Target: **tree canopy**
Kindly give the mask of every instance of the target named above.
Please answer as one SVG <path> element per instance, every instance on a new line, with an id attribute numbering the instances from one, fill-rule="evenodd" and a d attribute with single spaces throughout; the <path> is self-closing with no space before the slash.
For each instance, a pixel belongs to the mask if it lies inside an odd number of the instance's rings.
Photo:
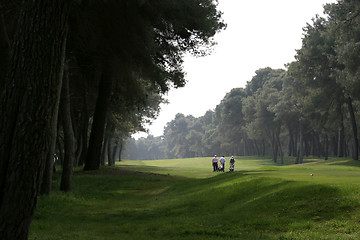
<path id="1" fill-rule="evenodd" d="M 305 25 L 301 48 L 296 51 L 295 61 L 287 64 L 285 69 L 272 69 L 268 67 L 259 69 L 244 88 L 232 89 L 216 107 L 214 111 L 210 110 L 206 115 L 198 118 L 182 116 L 187 119 L 187 128 L 175 134 L 182 139 L 195 139 L 194 130 L 198 140 L 193 142 L 171 140 L 171 148 L 187 149 L 186 154 L 176 153 L 174 157 L 186 157 L 192 146 L 196 146 L 197 152 L 192 155 L 200 154 L 210 156 L 216 153 L 220 155 L 272 155 L 275 162 L 285 154 L 296 157 L 296 163 L 301 163 L 304 155 L 314 155 L 323 156 L 326 160 L 329 154 L 340 157 L 349 156 L 358 159 L 358 142 L 357 123 L 359 116 L 359 97 L 357 93 L 359 89 L 359 57 L 358 50 L 360 27 L 359 3 L 349 0 L 340 0 L 336 3 L 328 4 L 324 6 L 325 17 L 314 16 L 311 22 Z M 206 117 L 211 119 L 195 130 L 192 126 Z M 160 137 L 163 144 L 167 142 L 169 132 L 164 130 L 164 135 Z M 162 149 L 162 155 L 166 158 L 170 149 Z M 131 149 L 136 148 L 136 142 L 132 141 L 128 144 Z M 131 150 L 125 157 L 132 158 Z M 143 145 L 147 142 L 146 138 L 141 140 Z"/>
<path id="2" fill-rule="evenodd" d="M 61 162 L 63 170 L 60 190 L 71 191 L 72 169 L 74 165 L 84 165 L 85 170 L 98 169 L 104 155 L 110 156 L 109 152 L 115 144 L 120 150 L 123 139 L 133 132 L 143 129 L 143 123 L 155 117 L 163 100 L 162 95 L 173 87 L 183 87 L 186 82 L 184 70 L 182 66 L 184 53 L 189 52 L 195 55 L 205 55 L 214 43 L 213 36 L 226 27 L 215 0 L 186 0 L 182 1 L 162 0 L 126 0 L 94 1 L 90 0 L 78 1 L 69 0 L 63 1 L 2 1 L 0 5 L 0 80 L 1 84 L 0 165 L 0 239 L 26 239 L 31 219 L 35 209 L 37 196 L 40 192 L 48 194 L 51 187 L 51 174 L 54 164 L 54 153 Z"/>

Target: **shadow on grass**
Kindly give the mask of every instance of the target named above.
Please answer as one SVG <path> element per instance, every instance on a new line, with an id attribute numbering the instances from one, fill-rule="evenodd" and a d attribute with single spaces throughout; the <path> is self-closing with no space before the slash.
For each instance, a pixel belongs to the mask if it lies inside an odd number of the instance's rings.
<path id="1" fill-rule="evenodd" d="M 164 239 L 279 239 L 279 235 L 288 232 L 303 234 L 304 231 L 321 233 L 317 239 L 340 239 L 329 235 L 333 232 L 339 233 L 339 226 L 335 224 L 341 221 L 342 227 L 355 214 L 359 205 L 359 199 L 342 193 L 341 189 L 330 185 L 293 181 L 275 178 L 249 175 L 245 172 L 239 172 L 216 174 L 212 177 L 203 179 L 155 176 L 137 173 L 122 175 L 121 168 L 104 168 L 90 175 L 82 174 L 75 175 L 74 193 L 68 194 L 60 193 L 52 198 L 40 198 L 40 207 L 35 220 L 36 224 L 33 233 L 43 234 L 41 239 L 55 239 L 47 236 L 61 236 L 65 239 L 133 239 L 139 240 Z M 84 238 L 76 238 L 79 234 L 84 234 Z M 314 239 L 304 235 L 301 239 Z M 360 230 L 354 229 L 355 234 Z"/>
<path id="2" fill-rule="evenodd" d="M 243 177 L 239 174 L 226 179 L 223 175 L 206 180 L 197 180 L 191 184 L 186 184 L 180 187 L 174 188 L 163 194 L 170 195 L 178 195 L 176 201 L 169 201 L 167 205 L 162 207 L 159 213 L 155 213 L 155 218 L 157 214 L 170 219 L 172 215 L 176 215 L 181 219 L 194 219 L 194 223 L 199 222 L 209 222 L 209 226 L 201 226 L 192 233 L 209 235 L 212 229 L 218 229 L 219 222 L 230 222 L 234 224 L 234 228 L 226 228 L 225 235 L 232 236 L 238 236 L 235 229 L 241 232 L 271 232 L 275 234 L 288 231 L 300 231 L 312 229 L 316 223 L 326 222 L 336 219 L 346 219 L 354 213 L 359 203 L 354 203 L 341 193 L 340 189 L 323 184 L 302 183 L 270 178 L 259 178 L 243 181 L 233 181 L 236 177 Z M 232 181 L 231 184 L 225 185 L 225 181 Z M 332 229 L 324 229 L 324 237 L 327 231 Z"/>
<path id="3" fill-rule="evenodd" d="M 351 159 L 337 159 L 336 161 L 328 163 L 330 164 L 328 165 L 332 165 L 337 166 L 335 165 L 341 166 L 358 167 L 360 167 L 360 161 L 355 160 Z"/>

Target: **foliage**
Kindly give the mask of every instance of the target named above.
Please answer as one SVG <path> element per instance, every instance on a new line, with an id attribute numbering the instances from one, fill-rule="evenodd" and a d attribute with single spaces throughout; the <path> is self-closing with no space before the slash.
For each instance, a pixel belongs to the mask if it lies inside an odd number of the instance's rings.
<path id="1" fill-rule="evenodd" d="M 166 147 L 162 149 L 164 158 L 174 157 L 179 158 L 186 157 L 220 155 L 272 155 L 274 162 L 279 156 L 281 160 L 285 155 L 297 156 L 297 162 L 301 163 L 303 156 L 313 155 L 322 156 L 326 159 L 330 156 L 337 156 L 342 157 L 352 155 L 354 159 L 358 159 L 359 146 L 357 128 L 359 116 L 359 65 L 359 47 L 360 25 L 359 2 L 348 0 L 340 0 L 336 3 L 328 4 L 324 7 L 325 17 L 315 16 L 311 21 L 305 25 L 301 48 L 296 51 L 295 61 L 287 64 L 287 69 L 272 69 L 268 67 L 256 70 L 254 75 L 244 88 L 233 88 L 216 107 L 214 111 L 210 110 L 207 115 L 197 118 L 181 116 L 187 121 L 184 126 L 176 128 L 172 124 L 180 120 L 178 116 L 169 123 L 168 128 L 161 137 Z M 193 126 L 199 124 L 204 117 L 211 120 L 194 129 Z M 152 140 L 141 139 L 142 143 L 146 145 L 150 144 Z M 130 158 L 136 158 L 129 150 L 126 156 Z"/>

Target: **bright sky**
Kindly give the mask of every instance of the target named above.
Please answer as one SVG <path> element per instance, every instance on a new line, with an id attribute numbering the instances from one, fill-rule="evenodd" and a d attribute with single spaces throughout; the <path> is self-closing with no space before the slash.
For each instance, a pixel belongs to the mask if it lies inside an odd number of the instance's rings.
<path id="1" fill-rule="evenodd" d="M 215 38 L 217 43 L 211 55 L 198 58 L 187 56 L 184 65 L 188 82 L 184 88 L 171 90 L 166 97 L 171 104 L 161 105 L 160 115 L 149 128 L 149 133 L 155 136 L 161 136 L 166 124 L 175 118 L 177 113 L 199 117 L 205 114 L 206 110 L 214 110 L 228 92 L 234 88 L 246 86 L 246 82 L 251 80 L 257 69 L 266 67 L 277 68 L 284 68 L 284 64 L 294 61 L 295 49 L 301 48 L 302 29 L 317 14 L 322 15 L 324 4 L 337 1 L 333 0 L 254 0 L 250 1 L 240 0 L 219 0 L 218 8 L 224 13 L 223 18 L 228 25 L 226 30 L 219 33 Z M 146 134 L 135 134 L 134 138 L 146 137 Z"/>

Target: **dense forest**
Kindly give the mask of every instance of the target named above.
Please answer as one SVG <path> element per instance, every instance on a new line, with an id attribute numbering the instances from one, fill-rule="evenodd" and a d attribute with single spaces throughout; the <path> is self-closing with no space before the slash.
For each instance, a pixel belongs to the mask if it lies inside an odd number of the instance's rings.
<path id="1" fill-rule="evenodd" d="M 252 79 L 248 80 L 245 88 L 233 88 L 217 106 L 214 110 L 210 110 L 203 116 L 197 118 L 179 113 L 171 122 L 167 123 L 162 136 L 128 140 L 123 158 L 139 159 L 181 158 L 204 156 L 210 156 L 214 154 L 229 155 L 272 155 L 273 161 L 282 163 L 284 155 L 296 157 L 296 163 L 302 163 L 303 156 L 308 155 L 322 156 L 326 159 L 330 156 L 351 156 L 358 161 L 359 142 L 358 127 L 360 116 L 360 67 L 360 4 L 355 1 L 340 1 L 335 4 L 328 4 L 324 6 L 325 17 L 316 16 L 303 29 L 302 47 L 296 51 L 295 61 L 285 65 L 287 69 L 274 69 L 268 68 L 258 69 Z"/>
<path id="2" fill-rule="evenodd" d="M 0 113 L 0 239 L 27 239 L 30 223 L 36 207 L 38 194 L 49 194 L 51 190 L 54 159 L 58 159 L 62 166 L 61 190 L 66 192 L 72 189 L 73 166 L 83 166 L 84 171 L 97 170 L 103 162 L 101 157 L 116 143 L 122 144 L 123 139 L 142 129 L 144 124 L 158 114 L 160 103 L 164 101 L 162 96 L 170 89 L 184 86 L 186 82 L 183 61 L 184 54 L 192 54 L 200 57 L 206 55 L 215 43 L 213 38 L 216 33 L 226 28 L 221 12 L 217 10 L 217 0 L 186 0 L 182 1 L 164 0 L 95 0 L 5 0 L 0 2 L 0 90 L 1 94 Z"/>

